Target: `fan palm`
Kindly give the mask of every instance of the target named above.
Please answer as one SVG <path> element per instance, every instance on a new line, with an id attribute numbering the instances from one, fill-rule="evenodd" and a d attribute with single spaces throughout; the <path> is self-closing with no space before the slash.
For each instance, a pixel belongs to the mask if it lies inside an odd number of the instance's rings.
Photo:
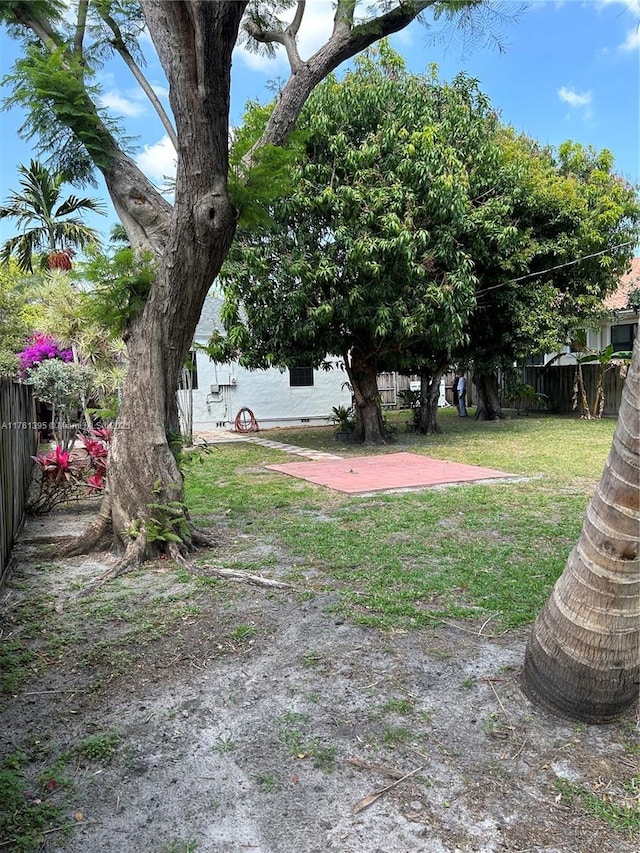
<path id="1" fill-rule="evenodd" d="M 6 263 L 11 256 L 15 256 L 21 269 L 32 273 L 34 256 L 43 253 L 47 260 L 47 267 L 69 269 L 73 250 L 99 243 L 99 233 L 85 223 L 79 213 L 86 212 L 103 214 L 107 211 L 101 201 L 91 198 L 79 198 L 73 194 L 61 200 L 61 188 L 65 177 L 59 173 L 53 174 L 37 161 L 32 160 L 28 168 L 24 166 L 19 167 L 21 190 L 12 192 L 6 202 L 0 208 L 0 218 L 14 218 L 21 233 L 6 241 L 0 250 L 0 262 Z"/>

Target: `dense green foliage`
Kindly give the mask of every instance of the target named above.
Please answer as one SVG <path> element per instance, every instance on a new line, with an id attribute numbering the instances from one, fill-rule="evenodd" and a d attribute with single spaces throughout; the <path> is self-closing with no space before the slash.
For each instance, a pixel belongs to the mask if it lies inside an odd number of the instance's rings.
<path id="1" fill-rule="evenodd" d="M 227 336 L 212 339 L 211 354 L 221 360 L 237 355 L 249 367 L 322 365 L 327 353 L 343 358 L 359 408 L 359 377 L 391 368 L 437 378 L 449 361 L 474 361 L 476 371 L 491 371 L 541 349 L 554 349 L 578 319 L 593 315 L 627 263 L 640 222 L 640 208 L 634 189 L 613 173 L 611 155 L 567 142 L 556 152 L 503 126 L 474 81 L 460 74 L 451 84 L 440 83 L 434 70 L 429 78 L 407 74 L 399 57 L 385 43 L 360 59 L 341 83 L 331 77 L 316 89 L 300 119 L 301 147 L 293 191 L 272 204 L 272 221 L 265 227 L 241 230 L 222 275 L 226 298 L 223 318 Z M 264 118 L 264 109 L 253 108 L 246 117 L 249 128 Z M 377 393 L 373 382 L 369 382 L 369 398 Z"/>
<path id="2" fill-rule="evenodd" d="M 328 352 L 342 356 L 354 347 L 376 357 L 405 348 L 428 335 L 450 346 L 462 340 L 462 323 L 472 303 L 475 281 L 471 251 L 476 239 L 488 240 L 498 253 L 513 229 L 495 224 L 501 201 L 490 197 L 475 205 L 472 201 L 485 192 L 499 153 L 491 137 L 497 120 L 474 82 L 461 75 L 450 86 L 404 73 L 400 59 L 383 46 L 380 61 L 365 56 L 341 84 L 331 77 L 314 92 L 300 122 L 306 157 L 298 163 L 298 183 L 291 195 L 276 202 L 270 231 L 243 231 L 222 276 L 228 301 L 224 317 L 231 347 L 237 346 L 242 362 L 248 365 L 290 364 L 298 360 L 319 364 Z M 242 324 L 241 304 L 247 316 L 247 325 Z"/>
<path id="3" fill-rule="evenodd" d="M 18 368 L 17 353 L 24 349 L 24 343 L 29 333 L 34 330 L 34 313 L 29 306 L 27 296 L 27 285 L 15 259 L 11 259 L 9 263 L 0 265 L 0 374 L 14 374 Z"/>
<path id="4" fill-rule="evenodd" d="M 113 335 L 124 335 L 136 318 L 142 311 L 156 274 L 156 266 L 152 253 L 136 252 L 128 246 L 116 250 L 111 254 L 96 252 L 80 268 L 80 277 L 91 285 L 91 293 L 86 296 L 85 303 L 88 318 L 109 331 Z"/>
<path id="5" fill-rule="evenodd" d="M 518 227 L 518 251 L 508 265 L 497 262 L 491 252 L 482 252 L 474 258 L 478 281 L 477 304 L 467 326 L 470 343 L 464 355 L 474 361 L 476 370 L 489 372 L 538 352 L 553 352 L 564 342 L 571 329 L 586 322 L 595 322 L 603 313 L 602 299 L 615 289 L 633 254 L 634 246 L 640 234 L 640 203 L 635 188 L 613 172 L 613 158 L 606 149 L 600 152 L 566 141 L 557 151 L 542 147 L 530 139 L 505 129 L 502 142 L 505 162 L 514 165 L 518 183 L 505 188 L 512 200 L 512 216 Z"/>

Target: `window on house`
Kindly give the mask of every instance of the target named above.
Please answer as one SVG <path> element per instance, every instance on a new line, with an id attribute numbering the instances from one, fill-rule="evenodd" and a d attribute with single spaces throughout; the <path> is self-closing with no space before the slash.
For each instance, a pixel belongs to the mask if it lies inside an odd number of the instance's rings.
<path id="1" fill-rule="evenodd" d="M 314 386 L 313 368 L 309 367 L 293 367 L 289 369 L 290 387 Z"/>
<path id="2" fill-rule="evenodd" d="M 625 324 L 611 327 L 611 343 L 614 347 L 614 351 L 632 351 L 636 332 L 636 324 Z"/>
<path id="3" fill-rule="evenodd" d="M 179 390 L 198 390 L 197 358 L 197 354 L 195 350 L 191 350 L 188 355 L 180 377 Z"/>
<path id="4" fill-rule="evenodd" d="M 540 354 L 533 354 L 528 356 L 525 362 L 526 366 L 544 366 L 545 362 L 544 354 L 538 353 Z"/>

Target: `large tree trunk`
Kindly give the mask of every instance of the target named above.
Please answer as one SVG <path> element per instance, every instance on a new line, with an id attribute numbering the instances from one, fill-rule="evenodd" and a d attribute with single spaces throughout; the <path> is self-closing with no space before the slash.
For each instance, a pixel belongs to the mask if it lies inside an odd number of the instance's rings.
<path id="1" fill-rule="evenodd" d="M 505 419 L 505 414 L 500 405 L 499 399 L 498 382 L 496 373 L 485 373 L 477 370 L 473 374 L 472 379 L 477 391 L 478 397 L 478 402 L 475 416 L 475 420 L 492 420 Z"/>
<path id="2" fill-rule="evenodd" d="M 420 411 L 418 425 L 418 432 L 428 435 L 437 434 L 442 432 L 437 420 L 440 385 L 441 378 L 446 370 L 447 363 L 440 365 L 434 373 L 425 369 L 420 371 Z"/>
<path id="3" fill-rule="evenodd" d="M 190 533 L 183 498 L 183 479 L 169 444 L 170 433 L 178 430 L 176 395 L 180 375 L 208 291 L 228 252 L 235 230 L 236 214 L 227 192 L 229 95 L 231 58 L 244 3 L 203 3 L 191 5 L 192 15 L 185 15 L 182 3 L 142 3 L 160 57 L 171 83 L 171 104 L 178 123 L 178 161 L 175 198 L 170 229 L 152 290 L 141 317 L 133 325 L 128 335 L 129 366 L 109 458 L 108 486 L 114 535 L 138 559 L 175 545 L 177 539 L 189 545 Z"/>
<path id="4" fill-rule="evenodd" d="M 530 699 L 551 712 L 592 723 L 606 722 L 617 717 L 637 700 L 640 675 L 638 657 L 640 634 L 640 571 L 639 548 L 640 514 L 640 336 L 636 339 L 632 363 L 624 387 L 618 423 L 609 457 L 595 494 L 587 511 L 580 539 L 571 554 L 565 569 L 533 627 L 526 651 L 522 681 L 524 691 Z"/>
<path id="5" fill-rule="evenodd" d="M 367 356 L 356 346 L 348 357 L 343 358 L 352 389 L 355 407 L 356 424 L 354 432 L 354 441 L 362 443 L 385 444 L 387 437 L 381 411 L 379 390 L 377 384 L 377 358 L 373 355 Z"/>

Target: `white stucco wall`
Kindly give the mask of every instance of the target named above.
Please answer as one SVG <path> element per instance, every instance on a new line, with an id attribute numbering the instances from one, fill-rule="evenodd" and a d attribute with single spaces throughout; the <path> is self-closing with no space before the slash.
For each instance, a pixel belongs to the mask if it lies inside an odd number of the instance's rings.
<path id="1" fill-rule="evenodd" d="M 309 423 L 322 424 L 331 423 L 331 411 L 334 406 L 348 406 L 351 402 L 350 390 L 341 387 L 347 380 L 346 374 L 338 365 L 338 360 L 332 360 L 335 366 L 331 371 L 314 370 L 314 386 L 293 387 L 289 386 L 289 372 L 273 369 L 261 371 L 249 371 L 235 363 L 222 365 L 211 362 L 203 352 L 197 352 L 196 357 L 198 380 L 198 389 L 193 391 L 193 428 L 196 433 L 218 428 L 232 428 L 236 415 L 241 408 L 246 407 L 252 410 L 261 429 L 272 427 Z"/>

